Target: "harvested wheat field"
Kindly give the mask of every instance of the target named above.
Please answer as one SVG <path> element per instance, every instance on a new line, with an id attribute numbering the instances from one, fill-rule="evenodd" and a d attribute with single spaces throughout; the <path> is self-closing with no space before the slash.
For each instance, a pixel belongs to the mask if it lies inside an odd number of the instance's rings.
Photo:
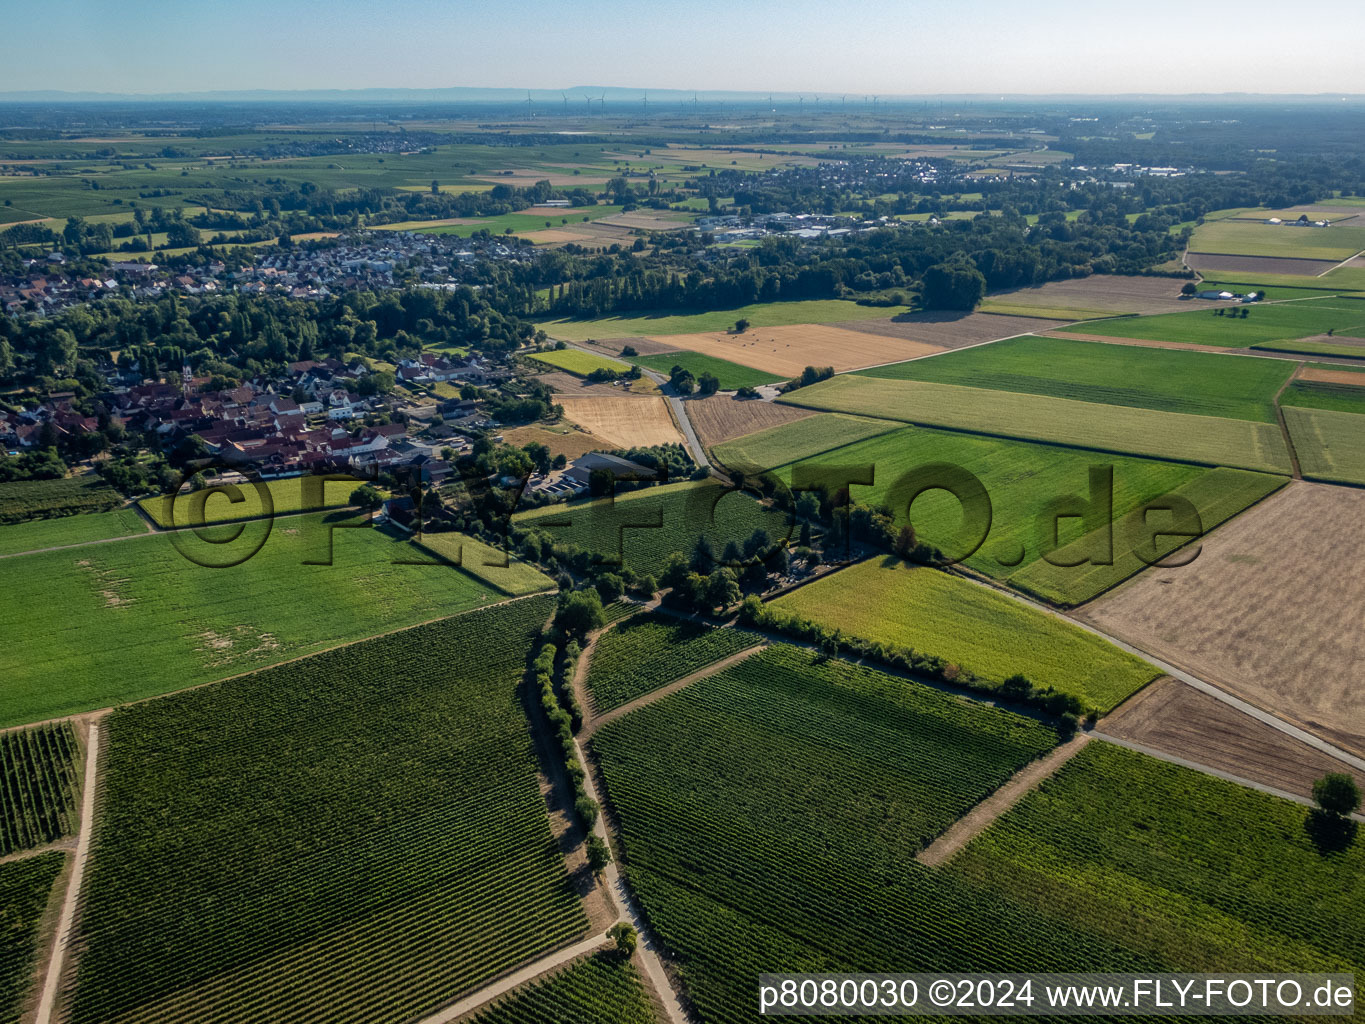
<path id="1" fill-rule="evenodd" d="M 753 399 L 741 399 L 730 396 L 717 395 L 701 399 L 686 400 L 686 410 L 690 421 L 702 444 L 706 448 L 762 430 L 792 422 L 816 414 L 810 410 Z"/>
<path id="2" fill-rule="evenodd" d="M 1316 277 L 1335 267 L 1338 261 L 1291 257 L 1231 255 L 1196 252 L 1186 252 L 1185 264 L 1198 272 L 1298 275 Z"/>
<path id="3" fill-rule="evenodd" d="M 1295 379 L 1314 382 L 1328 383 L 1356 387 L 1365 387 L 1365 373 L 1349 370 L 1332 370 L 1318 367 L 1304 366 L 1297 373 Z"/>
<path id="4" fill-rule="evenodd" d="M 570 228 L 552 228 L 525 232 L 517 232 L 518 236 L 526 239 L 537 245 L 549 245 L 581 242 L 596 237 L 589 233 L 577 231 Z"/>
<path id="5" fill-rule="evenodd" d="M 1133 743 L 1301 797 L 1311 797 L 1313 781 L 1330 772 L 1349 772 L 1365 787 L 1365 773 L 1235 709 L 1227 703 L 1167 676 L 1150 685 L 1102 720 L 1097 732 Z"/>
<path id="6" fill-rule="evenodd" d="M 1193 564 L 1177 569 L 1150 568 L 1116 591 L 1083 608 L 1079 615 L 1102 629 L 1356 753 L 1365 753 L 1365 690 L 1358 671 L 1365 660 L 1365 575 L 1359 568 L 1365 561 L 1365 490 L 1297 481 L 1208 536 Z"/>
<path id="7" fill-rule="evenodd" d="M 1035 306 L 1043 309 L 1088 311 L 1093 312 L 1150 314 L 1181 311 L 1189 308 L 1189 300 L 1179 297 L 1183 280 L 1150 276 L 1095 275 L 1088 277 L 1051 282 L 1041 286 L 1021 288 L 992 293 L 987 301 L 1019 306 Z"/>
<path id="8" fill-rule="evenodd" d="M 633 347 L 638 355 L 645 356 L 678 351 L 680 346 L 667 337 L 657 340 L 646 337 L 624 337 L 605 339 L 585 343 L 585 347 L 599 349 L 614 357 L 619 357 L 623 349 L 627 346 Z"/>
<path id="9" fill-rule="evenodd" d="M 832 366 L 839 372 L 885 363 L 902 361 L 942 351 L 942 346 L 891 336 L 827 325 L 797 324 L 750 329 L 742 334 L 733 334 L 723 331 L 668 336 L 666 340 L 675 349 L 686 349 L 785 377 L 799 376 L 806 366 Z"/>
<path id="10" fill-rule="evenodd" d="M 505 431 L 502 436 L 505 443 L 520 447 L 533 443 L 544 444 L 550 451 L 552 456 L 562 454 L 569 459 L 574 459 L 588 452 L 614 449 L 621 446 L 569 425 L 559 428 L 547 427 L 539 425 L 529 425 Z"/>
<path id="11" fill-rule="evenodd" d="M 927 312 L 901 315 L 893 318 L 852 321 L 831 325 L 846 330 L 914 341 L 941 349 L 954 349 L 1053 328 L 1055 323 L 1041 318 L 980 313 Z"/>
<path id="12" fill-rule="evenodd" d="M 556 399 L 564 408 L 565 417 L 590 433 L 622 448 L 685 443 L 672 418 L 665 399 L 658 397 L 611 396 L 607 397 L 565 395 Z"/>
<path id="13" fill-rule="evenodd" d="M 563 371 L 552 371 L 535 375 L 535 379 L 547 385 L 557 393 L 563 393 L 576 396 L 618 397 L 625 393 L 648 396 L 657 395 L 659 391 L 658 386 L 645 377 L 630 382 L 629 386 L 614 386 L 609 383 L 593 383 Z"/>

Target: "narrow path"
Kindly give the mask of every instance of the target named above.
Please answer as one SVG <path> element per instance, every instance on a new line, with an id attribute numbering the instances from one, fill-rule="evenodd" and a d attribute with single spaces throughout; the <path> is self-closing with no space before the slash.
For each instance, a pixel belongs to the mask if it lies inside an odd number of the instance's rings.
<path id="1" fill-rule="evenodd" d="M 1365 251 L 1361 251 L 1351 256 L 1320 274 L 1316 277 L 1322 278 L 1334 271 L 1343 267 L 1364 255 Z"/>
<path id="2" fill-rule="evenodd" d="M 1044 756 L 1028 764 L 951 826 L 931 844 L 916 855 L 918 862 L 930 867 L 938 867 L 948 860 L 1080 751 L 1090 739 L 1087 733 L 1080 732 Z"/>
<path id="3" fill-rule="evenodd" d="M 613 709 L 585 724 L 579 735 L 586 740 L 599 729 L 611 722 L 668 696 L 702 679 L 720 672 L 768 647 L 768 643 L 760 643 L 710 664 L 688 675 Z"/>
<path id="4" fill-rule="evenodd" d="M 594 951 L 607 944 L 610 940 L 607 933 L 595 935 L 536 960 L 527 965 L 468 995 L 438 1012 L 420 1019 L 418 1024 L 448 1024 L 523 985 L 578 958 Z"/>
<path id="5" fill-rule="evenodd" d="M 1287 378 L 1275 394 L 1272 401 L 1275 412 L 1291 462 L 1292 474 L 1293 479 L 1299 480 L 1303 479 L 1298 455 L 1280 403 L 1281 397 L 1302 369 L 1301 362 Z"/>
<path id="6" fill-rule="evenodd" d="M 97 545 L 113 543 L 155 536 L 155 533 L 144 532 L 117 537 L 83 541 L 71 544 L 52 546 L 24 551 L 0 554 L 0 559 L 17 558 L 46 553 L 77 549 Z"/>
<path id="7" fill-rule="evenodd" d="M 86 746 L 80 826 L 73 865 L 59 919 L 58 926 L 34 1024 L 50 1024 L 60 981 L 64 970 L 66 953 L 69 946 L 91 844 L 98 777 L 98 764 L 101 734 L 101 721 L 97 718 L 91 722 Z"/>
<path id="8" fill-rule="evenodd" d="M 65 836 L 57 840 L 37 846 L 12 852 L 0 858 L 0 865 L 27 859 L 51 852 L 72 852 L 76 849 L 77 839 L 73 836 Z"/>
<path id="9" fill-rule="evenodd" d="M 1109 735 L 1099 726 L 1090 734 L 1097 740 L 1113 744 L 1174 764 L 1187 768 L 1314 809 L 1318 805 L 1305 797 L 1273 787 L 1203 764 L 1186 759 L 1149 746 Z M 1350 816 L 1358 821 L 1365 822 L 1365 815 L 1356 813 Z"/>

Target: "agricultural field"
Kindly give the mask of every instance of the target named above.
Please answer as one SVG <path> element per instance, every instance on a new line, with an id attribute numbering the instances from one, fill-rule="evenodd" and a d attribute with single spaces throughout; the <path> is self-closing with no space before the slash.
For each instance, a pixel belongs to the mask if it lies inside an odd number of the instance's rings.
<path id="1" fill-rule="evenodd" d="M 466 236 L 485 230 L 495 235 L 511 234 L 520 235 L 559 229 L 571 232 L 585 221 L 598 220 L 621 212 L 621 206 L 597 205 L 578 208 L 550 208 L 541 212 L 524 211 L 496 216 L 463 219 L 460 223 L 448 223 L 434 227 L 419 227 L 412 229 L 424 234 Z M 530 185 L 533 180 L 521 184 Z"/>
<path id="2" fill-rule="evenodd" d="M 863 639 L 905 647 L 940 657 L 997 684 L 1015 673 L 1026 675 L 1038 689 L 1051 689 L 1078 697 L 1088 708 L 1104 714 L 1160 674 L 1157 669 L 1091 633 L 961 577 L 925 567 L 913 568 L 895 557 L 869 559 L 797 589 L 774 602 L 774 607 Z"/>
<path id="3" fill-rule="evenodd" d="M 635 616 L 602 634 L 595 645 L 586 679 L 594 709 L 600 713 L 625 704 L 706 666 L 754 646 L 762 640 L 757 634 L 739 628 L 718 628 L 664 613 L 656 612 Z"/>
<path id="4" fill-rule="evenodd" d="M 938 346 L 830 325 L 806 324 L 786 326 L 751 328 L 740 334 L 724 331 L 666 336 L 668 341 L 708 359 L 719 359 L 750 367 L 783 380 L 799 376 L 806 366 L 830 366 L 839 371 L 930 355 L 942 351 Z"/>
<path id="5" fill-rule="evenodd" d="M 10 555 L 57 547 L 89 543 L 103 540 L 134 536 L 148 532 L 149 528 L 133 508 L 122 508 L 112 511 L 71 515 L 53 519 L 40 519 L 0 526 L 0 555 Z"/>
<path id="6" fill-rule="evenodd" d="M 1365 485 L 1365 420 L 1359 413 L 1291 405 L 1282 410 L 1305 479 L 1342 483 Z"/>
<path id="7" fill-rule="evenodd" d="M 709 451 L 721 443 L 814 415 L 812 412 L 770 402 L 723 395 L 689 399 L 685 408 L 690 422 L 702 445 Z"/>
<path id="8" fill-rule="evenodd" d="M 0 524 L 13 524 L 34 519 L 57 518 L 83 513 L 104 512 L 122 505 L 123 497 L 95 474 L 82 477 L 71 477 L 60 479 L 19 481 L 0 483 Z"/>
<path id="9" fill-rule="evenodd" d="M 638 574 L 659 574 L 672 552 L 690 553 L 704 533 L 719 552 L 731 539 L 741 543 L 758 528 L 766 529 L 774 541 L 788 536 L 793 528 L 789 517 L 759 504 L 745 493 L 727 489 L 708 481 L 688 481 L 625 492 L 609 499 L 584 500 L 517 513 L 513 518 L 514 528 L 541 530 L 560 543 L 570 544 L 601 555 L 605 562 L 621 562 Z"/>
<path id="10" fill-rule="evenodd" d="M 629 961 L 612 952 L 599 952 L 548 977 L 531 983 L 470 1018 L 470 1024 L 655 1024 L 656 1018 L 638 973 Z"/>
<path id="11" fill-rule="evenodd" d="M 637 397 L 618 394 L 609 396 L 556 394 L 555 401 L 564 408 L 564 417 L 590 434 L 603 439 L 611 445 L 624 448 L 686 443 L 673 420 L 666 401 L 663 397 Z"/>
<path id="12" fill-rule="evenodd" d="M 1365 375 L 1344 371 L 1337 377 L 1330 376 L 1333 371 L 1307 371 L 1328 375 L 1326 380 L 1309 378 L 1306 373 L 1293 381 L 1280 397 L 1279 404 L 1283 407 L 1289 406 L 1352 413 L 1365 413 Z M 1358 382 L 1340 383 L 1347 375 L 1358 378 Z"/>
<path id="13" fill-rule="evenodd" d="M 698 378 L 704 373 L 710 373 L 718 378 L 720 390 L 732 391 L 742 387 L 755 387 L 783 382 L 786 378 L 754 369 L 722 359 L 690 351 L 681 351 L 672 353 L 632 357 L 632 361 L 644 368 L 668 375 L 674 365 L 680 365 Z"/>
<path id="14" fill-rule="evenodd" d="M 582 430 L 566 425 L 535 424 L 503 431 L 505 443 L 518 447 L 533 443 L 543 444 L 550 449 L 552 456 L 563 454 L 571 460 L 592 451 L 608 451 L 617 446 Z"/>
<path id="15" fill-rule="evenodd" d="M 75 733 L 68 722 L 59 722 L 26 729 L 0 733 L 0 857 L 22 850 L 44 845 L 76 831 L 79 819 L 80 753 Z"/>
<path id="16" fill-rule="evenodd" d="M 1013 316 L 979 312 L 967 313 L 944 311 L 930 311 L 885 318 L 846 322 L 833 325 L 848 330 L 914 342 L 931 350 L 955 349 L 1052 328 L 1054 324 L 1035 316 Z"/>
<path id="17" fill-rule="evenodd" d="M 1040 316 L 1040 312 L 1027 312 L 1034 309 L 1061 312 L 1078 312 L 1088 314 L 1071 318 L 1086 319 L 1093 314 L 1104 316 L 1178 311 L 1185 305 L 1179 294 L 1181 282 L 1173 279 L 1149 276 L 1105 275 L 1092 276 L 1051 282 L 1039 286 L 1013 289 L 992 293 L 980 309 L 987 312 L 998 306 L 1007 306 L 1018 315 Z"/>
<path id="18" fill-rule="evenodd" d="M 1206 223 L 1196 228 L 1188 247 L 1191 253 L 1330 260 L 1337 263 L 1365 250 L 1365 228 L 1337 222 L 1326 228 L 1300 227 L 1289 224 L 1274 225 L 1253 221 L 1226 219 Z"/>
<path id="19" fill-rule="evenodd" d="M 1281 433 L 1276 424 L 1150 410 L 936 383 L 842 375 L 789 393 L 780 400 L 808 408 L 893 419 L 1004 437 L 1011 437 L 1103 451 L 1288 474 L 1290 460 Z"/>
<path id="20" fill-rule="evenodd" d="M 330 1022 L 412 1020 L 540 953 L 581 937 L 588 927 L 545 816 L 531 737 L 518 691 L 531 645 L 554 603 L 544 597 L 516 602 L 117 711 L 108 719 L 109 755 L 102 779 L 103 817 L 89 864 L 77 939 L 85 947 L 76 966 L 71 1022 L 192 1018 L 208 1024 L 325 1013 Z M 244 990 L 253 994 L 254 1008 L 241 1004 Z"/>
<path id="21" fill-rule="evenodd" d="M 1030 394 L 1127 407 L 1275 423 L 1274 397 L 1295 367 L 1284 361 L 1122 345 L 1109 345 L 1047 337 L 1024 336 L 934 358 L 860 371 L 860 376 L 898 380 L 914 380 Z"/>
<path id="22" fill-rule="evenodd" d="M 39 930 L 55 883 L 64 865 L 65 855 L 58 852 L 48 852 L 20 860 L 0 864 L 0 918 L 5 926 L 0 932 L 0 1018 L 8 1022 L 21 1020 L 21 1010 L 35 985 L 34 971 L 39 959 Z"/>
<path id="23" fill-rule="evenodd" d="M 1359 628 L 1359 609 L 1365 601 L 1365 578 L 1360 573 L 1332 571 L 1332 566 L 1355 566 L 1365 559 L 1365 540 L 1356 526 L 1365 514 L 1365 490 L 1297 481 L 1202 540 L 1200 557 L 1181 569 L 1150 569 L 1080 612 L 1084 618 L 1109 633 L 1356 752 L 1365 754 L 1365 701 L 1355 668 L 1365 661 L 1365 638 Z"/>
<path id="24" fill-rule="evenodd" d="M 527 356 L 528 359 L 554 367 L 584 378 L 598 370 L 607 370 L 620 375 L 630 370 L 628 364 L 577 349 L 565 349 L 534 353 Z"/>
<path id="25" fill-rule="evenodd" d="M 581 342 L 593 339 L 724 331 L 730 330 L 738 319 L 748 319 L 753 327 L 767 328 L 785 325 L 821 324 L 842 321 L 885 318 L 903 310 L 894 308 L 861 306 L 854 301 L 834 299 L 760 303 L 724 310 L 691 313 L 684 311 L 660 311 L 586 319 L 566 319 L 548 320 L 537 324 L 552 338 Z"/>
<path id="26" fill-rule="evenodd" d="M 0 726 L 16 725 L 96 709 L 240 673 L 397 628 L 454 614 L 502 598 L 468 573 L 448 566 L 414 566 L 408 540 L 389 536 L 354 516 L 315 513 L 275 523 L 263 541 L 267 523 L 251 524 L 230 544 L 210 543 L 190 533 L 149 535 L 74 549 L 0 559 L 0 585 L 9 593 L 26 592 L 40 579 L 44 601 L 7 601 L 0 609 L 0 632 L 9 639 L 0 653 L 0 675 L 7 683 L 0 697 Z"/>
<path id="27" fill-rule="evenodd" d="M 1315 846 L 1304 825 L 1305 811 L 1300 805 L 1103 742 L 1092 742 L 961 853 L 948 870 L 991 896 L 1064 917 L 1068 926 L 1125 947 L 1144 960 L 1188 971 L 1359 971 L 1365 962 L 1365 935 L 1357 925 L 1365 906 L 1365 845 L 1328 857 Z"/>
<path id="28" fill-rule="evenodd" d="M 240 481 L 219 483 L 210 479 L 203 490 L 171 496 L 165 495 L 143 499 L 139 504 L 143 510 L 159 527 L 168 528 L 200 524 L 211 524 L 343 507 L 348 503 L 350 494 L 365 481 L 347 477 L 336 479 L 323 478 L 320 486 L 316 477 L 302 476 L 258 482 Z"/>
<path id="29" fill-rule="evenodd" d="M 1328 332 L 1345 333 L 1365 327 L 1365 304 L 1334 298 L 1322 298 L 1243 306 L 1249 312 L 1246 317 L 1217 314 L 1218 306 L 1207 307 L 1202 304 L 1187 312 L 1092 322 L 1060 329 L 1065 333 L 1078 333 L 1108 337 L 1175 342 L 1234 348 L 1314 337 Z"/>
<path id="30" fill-rule="evenodd" d="M 793 422 L 785 423 L 716 446 L 714 454 L 721 463 L 735 469 L 766 470 L 802 460 L 902 428 L 894 421 L 827 413 L 812 414 L 807 411 L 807 417 Z M 787 406 L 775 405 L 779 409 Z"/>
<path id="31" fill-rule="evenodd" d="M 428 552 L 461 568 L 471 576 L 509 596 L 520 596 L 554 589 L 555 582 L 533 566 L 502 550 L 459 532 L 426 532 L 411 542 L 419 552 Z M 424 558 L 426 554 L 417 554 L 416 558 Z"/>

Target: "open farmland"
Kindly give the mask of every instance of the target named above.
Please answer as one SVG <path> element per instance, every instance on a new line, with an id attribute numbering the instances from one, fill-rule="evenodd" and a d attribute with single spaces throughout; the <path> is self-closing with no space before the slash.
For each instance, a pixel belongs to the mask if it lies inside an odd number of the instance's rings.
<path id="1" fill-rule="evenodd" d="M 890 379 L 917 380 L 1055 397 L 1094 403 L 1275 423 L 1274 396 L 1293 371 L 1292 364 L 1273 360 L 1085 342 L 1032 336 L 1024 336 L 934 358 L 861 371 L 860 375 Z"/>
<path id="2" fill-rule="evenodd" d="M 997 684 L 1017 673 L 1027 676 L 1038 689 L 1051 689 L 1078 697 L 1087 707 L 1104 713 L 1160 674 L 1153 667 L 1088 632 L 961 577 L 924 567 L 914 568 L 894 557 L 869 559 L 800 588 L 774 602 L 774 607 L 863 639 L 905 647 L 942 658 Z"/>
<path id="3" fill-rule="evenodd" d="M 758 528 L 766 529 L 775 542 L 793 532 L 791 520 L 784 514 L 766 508 L 744 493 L 727 489 L 708 481 L 692 481 L 625 492 L 613 498 L 549 506 L 514 515 L 514 528 L 541 530 L 556 541 L 588 550 L 611 562 L 621 561 L 638 574 L 659 574 L 671 552 L 690 553 L 703 532 L 720 552 L 731 539 L 741 543 Z"/>
<path id="4" fill-rule="evenodd" d="M 204 1023 L 287 1018 L 325 1008 L 328 1021 L 404 1021 L 457 997 L 506 969 L 583 934 L 587 925 L 546 820 L 528 725 L 517 691 L 531 644 L 553 606 L 549 599 L 527 599 L 114 712 L 107 724 L 111 750 L 102 781 L 104 811 L 87 876 L 70 1015 L 72 1022 L 193 1018 Z M 248 989 L 259 1002 L 253 1012 L 239 1001 Z"/>
<path id="5" fill-rule="evenodd" d="M 664 685 L 757 644 L 761 638 L 752 632 L 736 628 L 717 628 L 698 622 L 656 612 L 632 617 L 603 634 L 595 644 L 586 680 L 594 708 L 600 713 L 625 704 Z"/>
<path id="6" fill-rule="evenodd" d="M 0 524 L 12 524 L 34 519 L 63 517 L 76 514 L 107 511 L 123 504 L 123 497 L 99 477 L 92 474 L 87 476 L 48 480 L 31 480 L 0 483 Z"/>
<path id="7" fill-rule="evenodd" d="M 144 499 L 139 503 L 144 512 L 161 528 L 192 526 L 201 523 L 209 524 L 341 507 L 347 504 L 350 494 L 364 481 L 350 478 L 332 479 L 302 476 L 275 480 L 252 482 L 240 479 L 222 482 L 210 480 L 204 489 L 172 496 L 166 495 Z"/>
<path id="8" fill-rule="evenodd" d="M 1365 374 L 1351 371 L 1312 370 L 1304 369 L 1279 398 L 1279 403 L 1282 407 L 1291 406 L 1342 412 L 1365 413 Z"/>
<path id="9" fill-rule="evenodd" d="M 54 885 L 63 867 L 65 855 L 58 852 L 50 852 L 8 863 L 0 863 L 0 918 L 6 925 L 0 933 L 0 1019 L 19 1022 L 25 1001 L 36 985 L 34 970 L 39 960 L 39 931 Z"/>
<path id="10" fill-rule="evenodd" d="M 632 964 L 615 953 L 603 951 L 576 963 L 548 977 L 536 980 L 470 1018 L 470 1024 L 655 1024 L 655 1014 L 638 974 Z"/>
<path id="11" fill-rule="evenodd" d="M 843 375 L 789 393 L 781 400 L 809 408 L 887 418 L 966 431 L 1047 442 L 1104 451 L 1288 474 L 1291 466 L 1281 431 L 1273 424 L 1115 406 L 954 385 Z"/>
<path id="12" fill-rule="evenodd" d="M 578 376 L 585 377 L 597 370 L 606 370 L 621 375 L 630 370 L 627 364 L 606 357 L 576 349 L 563 349 L 530 354 L 527 358 L 568 372 Z"/>
<path id="13" fill-rule="evenodd" d="M 1290 405 L 1284 408 L 1283 413 L 1305 479 L 1365 485 L 1365 418 L 1358 413 Z"/>
<path id="14" fill-rule="evenodd" d="M 686 443 L 672 419 L 666 400 L 660 397 L 573 395 L 556 395 L 555 401 L 563 407 L 565 417 L 589 433 L 624 448 Z"/>
<path id="15" fill-rule="evenodd" d="M 552 456 L 563 454 L 568 459 L 574 459 L 590 451 L 607 451 L 620 447 L 568 424 L 551 425 L 543 424 L 534 424 L 503 431 L 504 442 L 519 448 L 531 443 L 544 444 L 550 451 Z"/>
<path id="16" fill-rule="evenodd" d="M 1333 567 L 1360 565 L 1365 558 L 1365 540 L 1357 526 L 1365 515 L 1365 491 L 1297 481 L 1205 539 L 1198 559 L 1180 569 L 1151 569 L 1083 611 L 1083 616 L 1107 632 L 1357 752 L 1365 752 L 1365 694 L 1359 686 L 1357 667 L 1365 661 L 1365 634 L 1359 629 L 1359 610 L 1365 600 L 1365 575 L 1352 571 L 1333 571 Z"/>
<path id="17" fill-rule="evenodd" d="M 468 573 L 446 566 L 413 566 L 410 543 L 370 527 L 361 519 L 334 513 L 305 515 L 276 523 L 257 554 L 229 567 L 211 568 L 227 555 L 244 558 L 265 531 L 266 523 L 250 524 L 232 545 L 204 543 L 190 534 L 147 535 L 87 547 L 0 559 L 0 585 L 15 593 L 41 579 L 44 601 L 7 601 L 0 609 L 0 631 L 9 639 L 0 653 L 0 672 L 7 684 L 0 696 L 0 725 L 13 725 L 100 708 L 232 675 L 396 628 L 445 616 L 500 598 Z"/>
<path id="18" fill-rule="evenodd" d="M 1047 319 L 976 312 L 929 311 L 903 314 L 890 318 L 874 318 L 835 324 L 840 328 L 910 341 L 940 349 L 955 349 L 1052 328 Z"/>
<path id="19" fill-rule="evenodd" d="M 724 465 L 747 472 L 768 470 L 799 461 L 901 428 L 897 422 L 829 413 L 813 413 L 803 409 L 808 418 L 778 425 L 718 446 L 714 454 Z"/>
<path id="20" fill-rule="evenodd" d="M 667 340 L 704 357 L 728 361 L 758 370 L 782 380 L 799 376 L 806 366 L 832 366 L 838 371 L 920 357 L 943 351 L 939 346 L 834 326 L 812 324 L 752 328 L 740 334 L 723 331 L 669 336 Z"/>
<path id="21" fill-rule="evenodd" d="M 1086 313 L 1127 314 L 1173 312 L 1185 307 L 1179 294 L 1181 282 L 1168 278 L 1145 276 L 1094 275 L 1087 277 L 1056 281 L 1037 286 L 992 292 L 982 309 L 988 310 L 996 305 L 1007 306 L 1023 315 L 1030 315 L 1022 311 L 1032 307 L 1056 311 L 1073 311 Z"/>
<path id="22" fill-rule="evenodd" d="M 670 353 L 646 356 L 632 357 L 632 361 L 645 368 L 668 375 L 674 365 L 680 365 L 698 379 L 705 372 L 718 377 L 720 390 L 735 390 L 741 387 L 755 387 L 783 382 L 785 377 L 757 370 L 722 359 L 691 351 L 679 351 Z"/>
<path id="23" fill-rule="evenodd" d="M 1291 224 L 1276 225 L 1230 218 L 1207 222 L 1196 229 L 1188 245 L 1190 253 L 1327 260 L 1337 262 L 1350 258 L 1365 249 L 1365 228 L 1337 222 L 1326 228 L 1302 227 Z"/>
<path id="24" fill-rule="evenodd" d="M 814 415 L 811 411 L 765 401 L 722 395 L 688 399 L 686 406 L 687 416 L 702 445 L 709 450 L 724 442 Z"/>
<path id="25" fill-rule="evenodd" d="M 41 550 L 46 548 L 82 544 L 146 533 L 150 529 L 133 508 L 122 508 L 112 511 L 72 515 L 54 519 L 41 519 L 0 526 L 0 556 Z"/>
<path id="26" fill-rule="evenodd" d="M 1301 257 L 1287 257 L 1235 255 L 1192 252 L 1185 254 L 1185 265 L 1203 275 L 1227 275 L 1265 277 L 1269 276 L 1290 275 L 1304 282 L 1311 282 L 1336 266 L 1337 261 L 1330 259 L 1317 259 Z"/>
<path id="27" fill-rule="evenodd" d="M 1064 919 L 1068 926 L 1125 948 L 1143 962 L 1189 971 L 1360 971 L 1365 961 L 1365 933 L 1357 926 L 1365 907 L 1365 845 L 1338 855 L 1324 856 L 1306 833 L 1302 806 L 1106 743 L 1092 742 L 951 862 L 947 870 L 994 897 Z"/>
<path id="28" fill-rule="evenodd" d="M 470 575 L 505 594 L 518 597 L 555 588 L 555 582 L 533 566 L 517 559 L 503 550 L 459 532 L 427 532 L 412 541 L 414 547 L 420 551 L 429 552 L 461 568 Z M 419 559 L 425 556 L 417 553 Z"/>
<path id="29" fill-rule="evenodd" d="M 1327 773 L 1343 772 L 1354 775 L 1360 785 L 1365 786 L 1365 774 L 1344 762 L 1247 715 L 1220 699 L 1168 676 L 1152 684 L 1101 721 L 1100 734 L 1139 745 L 1310 800 L 1314 782 Z"/>
<path id="30" fill-rule="evenodd" d="M 1201 303 L 1187 312 L 1092 322 L 1060 330 L 1066 333 L 1077 333 L 1120 338 L 1146 339 L 1235 348 L 1274 342 L 1291 341 L 1321 334 L 1329 330 L 1341 333 L 1365 325 L 1365 304 L 1336 298 L 1323 298 L 1244 306 L 1246 317 L 1217 314 L 1217 306 L 1211 308 Z"/>
<path id="31" fill-rule="evenodd" d="M 862 306 L 850 300 L 830 299 L 758 303 L 730 309 L 696 313 L 674 310 L 607 316 L 591 319 L 561 319 L 544 321 L 538 324 L 550 337 L 579 342 L 594 339 L 726 331 L 740 319 L 748 319 L 753 327 L 769 328 L 782 325 L 801 325 L 884 318 L 897 312 L 896 308 Z"/>
<path id="32" fill-rule="evenodd" d="M 80 754 L 75 734 L 69 722 L 61 722 L 0 733 L 0 856 L 49 843 L 75 831 L 79 816 Z"/>

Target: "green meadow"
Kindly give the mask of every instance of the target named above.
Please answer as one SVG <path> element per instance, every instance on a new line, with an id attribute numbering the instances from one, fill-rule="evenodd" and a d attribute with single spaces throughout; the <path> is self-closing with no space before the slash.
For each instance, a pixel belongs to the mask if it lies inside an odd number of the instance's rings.
<path id="1" fill-rule="evenodd" d="M 590 319 L 568 319 L 548 320 L 538 324 L 550 337 L 573 341 L 620 337 L 680 334 L 730 330 L 738 319 L 747 319 L 753 327 L 770 327 L 809 323 L 830 323 L 856 320 L 889 318 L 908 311 L 908 307 L 881 307 L 863 306 L 848 300 L 830 299 L 826 300 L 800 300 L 752 304 L 731 309 L 696 313 L 674 310 L 664 310 Z"/>

